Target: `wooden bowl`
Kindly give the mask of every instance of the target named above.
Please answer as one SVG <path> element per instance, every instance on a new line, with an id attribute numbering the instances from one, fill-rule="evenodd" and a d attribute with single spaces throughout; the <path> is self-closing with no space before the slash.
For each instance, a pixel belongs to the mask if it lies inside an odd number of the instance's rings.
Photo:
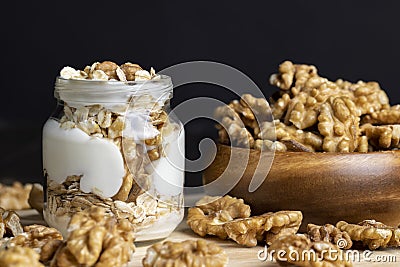
<path id="1" fill-rule="evenodd" d="M 232 153 L 233 162 L 229 172 L 235 173 L 235 168 L 243 167 L 243 158 L 248 157 L 248 163 L 240 180 L 228 194 L 244 199 L 251 207 L 252 215 L 260 214 L 265 212 L 283 210 L 299 210 L 303 212 L 304 219 L 301 230 L 304 230 L 307 223 L 321 224 L 330 223 L 335 225 L 337 221 L 344 220 L 351 223 L 357 223 L 365 219 L 374 219 L 392 226 L 397 226 L 400 222 L 400 151 L 375 152 L 367 153 L 340 153 L 276 152 L 270 170 L 265 179 L 257 190 L 250 194 L 248 187 L 258 163 L 268 162 L 268 158 L 256 150 L 249 150 L 222 145 L 218 145 L 217 155 L 213 162 L 203 173 L 203 178 L 205 185 L 215 180 L 225 171 Z"/>

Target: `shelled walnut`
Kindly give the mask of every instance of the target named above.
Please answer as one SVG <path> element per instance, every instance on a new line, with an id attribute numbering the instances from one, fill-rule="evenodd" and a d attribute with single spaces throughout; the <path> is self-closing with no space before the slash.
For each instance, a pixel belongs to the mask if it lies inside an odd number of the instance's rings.
<path id="1" fill-rule="evenodd" d="M 333 225 L 329 224 L 326 224 L 322 226 L 312 224 L 308 224 L 307 227 L 307 233 L 310 239 L 315 242 L 319 241 L 323 241 L 332 243 L 333 244 L 338 245 L 338 242 L 344 240 L 343 244 L 341 245 L 346 245 L 340 248 L 346 249 L 350 249 L 352 246 L 352 242 L 350 237 L 348 233 L 343 231 L 342 231 Z"/>
<path id="2" fill-rule="evenodd" d="M 351 262 L 347 261 L 342 251 L 335 245 L 329 242 L 321 241 L 313 242 L 304 235 L 285 235 L 274 241 L 268 249 L 270 251 L 280 252 L 278 253 L 274 253 L 274 257 L 280 265 L 285 266 L 292 264 L 296 266 L 309 267 L 350 267 L 352 266 Z M 326 253 L 330 251 L 334 252 L 334 254 Z"/>
<path id="3" fill-rule="evenodd" d="M 92 207 L 84 211 L 76 213 L 71 219 L 68 227 L 70 234 L 64 245 L 59 243 L 50 265 L 55 267 L 72 266 L 94 266 L 98 267 L 109 266 L 122 266 L 128 262 L 132 253 L 134 252 L 134 229 L 132 224 L 124 219 L 118 221 L 113 217 L 107 215 L 105 209 L 98 207 Z M 54 246 L 48 249 L 50 255 L 54 250 Z"/>
<path id="4" fill-rule="evenodd" d="M 1 250 L 0 253 L 0 266 L 5 267 L 24 267 L 28 266 L 33 267 L 44 267 L 44 265 L 39 262 L 39 254 L 35 253 L 33 249 L 25 247 L 21 247 L 17 246 L 16 247 L 12 247 L 6 250 Z"/>
<path id="5" fill-rule="evenodd" d="M 19 210 L 28 209 L 31 207 L 28 203 L 29 194 L 33 184 L 26 184 L 24 185 L 19 182 L 15 182 L 10 186 L 0 183 L 0 207 L 1 207 L 7 210 Z"/>
<path id="6" fill-rule="evenodd" d="M 228 237 L 223 225 L 227 222 L 237 218 L 246 218 L 250 216 L 250 207 L 244 203 L 242 199 L 238 199 L 227 195 L 226 196 L 217 198 L 218 199 L 206 203 L 205 199 L 209 201 L 209 196 L 202 199 L 196 207 L 189 208 L 187 219 L 187 223 L 192 230 L 197 234 L 201 236 L 210 235 L 215 235 L 223 239 Z"/>
<path id="7" fill-rule="evenodd" d="M 336 225 L 337 228 L 342 231 L 347 232 L 350 237 L 353 241 L 360 241 L 364 246 L 368 246 L 369 249 L 374 250 L 379 248 L 394 247 L 400 247 L 400 229 L 388 226 L 374 220 L 365 220 L 357 224 L 350 224 L 344 221 L 339 221 Z"/>
<path id="8" fill-rule="evenodd" d="M 265 231 L 264 227 L 266 218 L 265 219 L 266 214 L 258 216 L 254 216 L 247 218 L 242 218 L 227 222 L 224 225 L 225 232 L 227 233 L 228 237 L 236 242 L 241 245 L 249 247 L 253 247 L 257 245 L 258 242 L 262 241 L 265 237 Z"/>
<path id="9" fill-rule="evenodd" d="M 258 242 L 265 240 L 268 245 L 278 238 L 283 235 L 293 234 L 297 233 L 302 221 L 302 213 L 298 211 L 280 211 L 275 213 L 267 213 L 257 216 L 253 216 L 248 218 L 236 219 L 224 224 L 224 227 L 230 239 L 235 240 L 238 244 L 250 247 L 256 246 Z"/>
<path id="10" fill-rule="evenodd" d="M 229 106 L 222 106 L 215 109 L 214 115 L 221 125 L 220 134 L 226 133 L 229 138 L 223 141 L 227 142 L 231 141 L 230 142 L 240 147 L 253 147 L 254 143 L 254 139 L 252 135 L 245 126 L 243 122 L 240 118 L 239 114 L 237 114 L 233 108 Z"/>
<path id="11" fill-rule="evenodd" d="M 27 247 L 40 250 L 45 244 L 53 240 L 64 240 L 60 232 L 54 228 L 47 227 L 42 225 L 34 224 L 23 227 L 24 232 L 16 236 L 9 242 L 10 246 L 20 246 Z"/>
<path id="12" fill-rule="evenodd" d="M 369 124 L 365 124 L 361 127 L 361 131 L 366 134 L 365 135 L 369 142 L 373 147 L 377 149 L 384 150 L 396 148 L 399 148 L 400 140 L 400 124 L 388 125 L 374 126 L 368 123 Z"/>
<path id="13" fill-rule="evenodd" d="M 1 222 L 0 223 L 1 224 L 3 224 L 4 230 L 4 236 L 9 237 L 14 237 L 23 233 L 23 229 L 20 220 L 19 216 L 14 211 L 10 210 L 11 211 L 6 211 L 2 210 L 0 215 L 3 217 Z"/>
<path id="14" fill-rule="evenodd" d="M 354 152 L 358 146 L 358 136 L 360 135 L 359 124 L 359 120 L 360 112 L 352 100 L 346 97 L 330 97 L 321 107 L 321 112 L 318 118 L 318 128 L 320 132 L 324 137 L 323 146 L 324 151 L 333 152 Z"/>
<path id="15" fill-rule="evenodd" d="M 362 134 L 359 129 L 366 123 L 371 123 L 375 125 L 395 125 L 400 124 L 400 105 L 390 107 L 388 98 L 377 82 L 368 82 L 360 81 L 353 83 L 339 79 L 334 82 L 319 75 L 315 65 L 294 64 L 289 61 L 284 61 L 279 67 L 278 73 L 270 75 L 270 83 L 280 89 L 271 98 L 271 110 L 265 99 L 256 98 L 248 94 L 243 95 L 240 100 L 234 100 L 228 105 L 232 111 L 228 114 L 223 106 L 216 109 L 224 112 L 218 112 L 218 122 L 226 121 L 218 127 L 220 143 L 228 145 L 253 148 L 260 150 L 306 152 L 364 152 L 388 149 L 397 149 L 395 138 L 388 148 L 386 143 L 381 145 L 372 137 Z M 233 126 L 236 130 L 228 131 L 227 125 L 234 124 L 239 126 Z M 247 103 L 264 103 L 255 108 Z M 257 120 L 256 117 L 269 118 L 265 120 Z M 390 130 L 378 129 L 384 134 Z M 395 132 L 394 136 L 397 137 L 397 129 L 390 129 Z M 280 142 L 275 145 L 276 141 Z"/>
<path id="16" fill-rule="evenodd" d="M 215 244 L 198 239 L 200 240 L 188 240 L 180 242 L 174 242 L 168 241 L 157 243 L 148 248 L 145 256 L 142 261 L 144 267 L 165 267 L 169 266 L 192 267 L 196 266 L 213 267 L 222 267 L 227 265 L 228 261 L 228 257 L 225 251 Z"/>
<path id="17" fill-rule="evenodd" d="M 270 84 L 274 85 L 278 87 L 283 90 L 287 90 L 294 94 L 300 90 L 304 85 L 310 77 L 318 76 L 316 67 L 311 65 L 306 65 L 294 64 L 290 61 L 286 61 L 279 65 L 279 74 L 274 74 L 270 76 Z M 297 90 L 293 89 L 296 88 Z"/>
<path id="18" fill-rule="evenodd" d="M 364 116 L 361 122 L 364 124 L 369 123 L 375 125 L 381 125 L 400 124 L 400 105 L 396 105 L 389 108 L 380 110 Z"/>
<path id="19" fill-rule="evenodd" d="M 264 227 L 266 232 L 265 240 L 267 244 L 271 244 L 275 240 L 281 236 L 291 234 L 296 234 L 302 222 L 303 217 L 301 211 L 279 211 L 274 213 L 269 213 L 269 215 L 266 219 Z"/>

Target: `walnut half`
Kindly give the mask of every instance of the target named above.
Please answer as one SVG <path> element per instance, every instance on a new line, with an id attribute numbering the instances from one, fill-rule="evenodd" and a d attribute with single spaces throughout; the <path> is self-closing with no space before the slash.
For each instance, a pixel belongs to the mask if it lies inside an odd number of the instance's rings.
<path id="1" fill-rule="evenodd" d="M 285 235 L 274 241 L 268 249 L 268 251 L 276 251 L 273 255 L 279 264 L 286 267 L 288 264 L 292 264 L 296 266 L 309 267 L 351 267 L 352 263 L 346 260 L 342 250 L 341 250 L 335 245 L 329 242 L 322 241 L 312 242 L 307 236 L 300 234 L 302 235 Z M 332 257 L 328 251 L 334 251 L 336 252 Z"/>
<path id="2" fill-rule="evenodd" d="M 192 230 L 200 236 L 211 235 L 215 235 L 223 239 L 227 239 L 227 234 L 224 228 L 224 223 L 237 218 L 246 218 L 250 216 L 250 207 L 244 203 L 242 199 L 238 199 L 227 195 L 226 196 L 217 198 L 217 199 L 205 204 L 201 203 L 208 202 L 209 197 L 205 197 L 198 202 L 198 206 L 190 208 L 188 212 L 187 223 Z"/>
<path id="3" fill-rule="evenodd" d="M 15 246 L 15 247 L 8 248 L 7 250 L 1 250 L 0 253 L 0 266 L 3 267 L 44 267 L 44 265 L 39 262 L 39 254 L 38 254 L 32 249 L 31 248 Z"/>
<path id="4" fill-rule="evenodd" d="M 198 240 L 188 240 L 181 242 L 175 242 L 167 241 L 162 243 L 158 243 L 148 248 L 145 258 L 143 258 L 142 263 L 144 267 L 163 267 L 172 266 L 189 267 L 193 266 L 214 267 L 222 267 L 227 265 L 228 261 L 228 257 L 225 251 L 217 245 L 200 239 Z"/>
<path id="5" fill-rule="evenodd" d="M 270 212 L 259 216 L 253 216 L 249 218 L 238 219 L 225 223 L 224 228 L 230 238 L 238 243 L 238 244 L 250 247 L 256 246 L 258 242 L 265 240 L 268 245 L 281 236 L 291 234 L 296 234 L 302 222 L 302 213 L 299 211 L 280 211 L 275 213 Z"/>
<path id="6" fill-rule="evenodd" d="M 400 229 L 391 227 L 379 222 L 372 220 L 365 220 L 357 224 L 350 224 L 344 221 L 339 221 L 335 226 L 342 231 L 347 232 L 353 241 L 361 241 L 364 246 L 368 246 L 369 250 L 374 250 L 379 248 L 392 247 L 400 247 Z"/>
<path id="7" fill-rule="evenodd" d="M 320 226 L 312 224 L 308 224 L 307 227 L 307 232 L 311 240 L 315 242 L 320 241 L 330 242 L 331 243 L 337 245 L 340 240 L 345 240 L 343 249 L 350 249 L 352 246 L 352 242 L 350 237 L 348 233 L 343 231 L 342 231 L 333 225 L 329 224 L 326 224 L 322 226 Z"/>

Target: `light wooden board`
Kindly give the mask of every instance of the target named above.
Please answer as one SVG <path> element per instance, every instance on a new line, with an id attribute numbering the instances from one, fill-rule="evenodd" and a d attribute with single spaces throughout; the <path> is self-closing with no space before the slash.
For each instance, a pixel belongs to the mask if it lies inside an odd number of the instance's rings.
<path id="1" fill-rule="evenodd" d="M 225 249 L 229 257 L 229 267 L 260 266 L 266 267 L 279 266 L 276 263 L 268 261 L 260 261 L 258 258 L 258 252 L 264 249 L 263 245 L 252 248 L 244 248 L 231 241 L 225 241 L 210 237 L 205 238 L 210 242 L 214 242 L 216 243 Z M 389 249 L 374 251 L 372 253 L 369 257 L 372 259 L 378 259 L 378 257 L 392 257 L 391 261 L 395 260 L 395 262 L 367 262 L 363 261 L 359 262 L 354 262 L 354 266 L 380 267 L 383 266 L 400 266 L 400 248 L 398 249 Z M 186 224 L 184 220 L 171 235 L 165 240 L 176 241 L 181 241 L 191 239 L 201 238 L 193 233 L 190 228 Z M 141 262 L 146 253 L 147 248 L 153 243 L 150 242 L 136 243 L 136 250 L 132 260 L 127 267 L 131 267 L 142 266 Z M 18 212 L 21 216 L 23 224 L 28 224 L 37 223 L 44 224 L 44 222 L 36 211 L 29 210 L 27 211 Z M 361 255 L 364 252 L 360 251 Z"/>

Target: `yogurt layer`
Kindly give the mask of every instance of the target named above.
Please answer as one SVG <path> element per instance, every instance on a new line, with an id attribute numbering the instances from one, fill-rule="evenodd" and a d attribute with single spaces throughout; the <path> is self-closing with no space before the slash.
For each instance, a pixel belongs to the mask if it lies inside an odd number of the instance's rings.
<path id="1" fill-rule="evenodd" d="M 123 158 L 118 147 L 109 140 L 95 137 L 91 137 L 81 130 L 77 128 L 69 129 L 62 129 L 57 121 L 51 119 L 46 122 L 43 131 L 43 164 L 49 179 L 61 184 L 69 175 L 83 175 L 80 182 L 80 187 L 83 192 L 87 193 L 91 192 L 102 197 L 107 198 L 114 196 L 118 191 L 121 186 L 125 172 Z"/>

